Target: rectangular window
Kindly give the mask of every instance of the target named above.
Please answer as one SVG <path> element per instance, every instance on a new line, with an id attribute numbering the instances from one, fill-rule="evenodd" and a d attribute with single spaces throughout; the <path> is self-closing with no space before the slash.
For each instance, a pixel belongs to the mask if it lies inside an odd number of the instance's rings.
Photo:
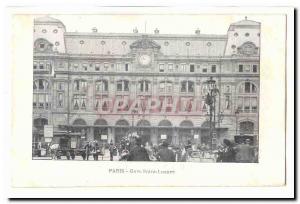
<path id="1" fill-rule="evenodd" d="M 190 72 L 194 72 L 195 70 L 195 65 L 194 64 L 190 64 Z"/>
<path id="2" fill-rule="evenodd" d="M 251 100 L 251 104 L 252 112 L 257 112 L 257 98 L 256 97 L 252 97 Z"/>
<path id="3" fill-rule="evenodd" d="M 116 67 L 117 71 L 122 71 L 121 66 L 121 64 L 119 62 L 117 65 L 116 63 Z"/>
<path id="4" fill-rule="evenodd" d="M 59 93 L 58 96 L 58 107 L 63 107 L 63 93 Z"/>
<path id="5" fill-rule="evenodd" d="M 186 85 L 187 85 L 186 81 L 184 82 L 182 82 L 181 85 L 181 92 L 186 92 L 187 88 Z"/>
<path id="6" fill-rule="evenodd" d="M 125 71 L 128 72 L 129 70 L 129 64 L 127 62 L 125 65 Z"/>
<path id="7" fill-rule="evenodd" d="M 33 64 L 33 69 L 37 69 L 37 63 L 35 61 Z"/>
<path id="8" fill-rule="evenodd" d="M 129 81 L 124 81 L 124 91 L 129 91 Z"/>
<path id="9" fill-rule="evenodd" d="M 205 73 L 207 73 L 207 68 L 203 68 L 202 72 Z"/>
<path id="10" fill-rule="evenodd" d="M 109 69 L 109 64 L 108 63 L 104 63 L 104 71 L 108 71 Z"/>
<path id="11" fill-rule="evenodd" d="M 159 64 L 159 72 L 164 72 L 164 64 Z"/>
<path id="12" fill-rule="evenodd" d="M 64 83 L 60 82 L 59 84 L 58 82 L 58 90 L 63 91 L 64 89 Z"/>
<path id="13" fill-rule="evenodd" d="M 216 72 L 216 65 L 212 65 L 211 68 L 211 72 L 214 73 Z"/>
<path id="14" fill-rule="evenodd" d="M 44 108 L 44 96 L 45 95 L 41 94 L 39 96 L 39 108 Z"/>
<path id="15" fill-rule="evenodd" d="M 245 112 L 249 112 L 250 110 L 250 97 L 245 97 L 244 100 L 244 110 Z"/>
<path id="16" fill-rule="evenodd" d="M 180 72 L 186 72 L 186 64 L 181 64 L 180 67 Z"/>
<path id="17" fill-rule="evenodd" d="M 117 84 L 117 91 L 122 91 L 122 81 L 118 81 Z"/>
<path id="18" fill-rule="evenodd" d="M 253 65 L 252 69 L 253 73 L 256 73 L 257 71 L 257 65 Z"/>
<path id="19" fill-rule="evenodd" d="M 100 71 L 100 64 L 95 64 L 95 71 Z"/>
<path id="20" fill-rule="evenodd" d="M 173 72 L 173 64 L 168 64 L 168 70 L 169 72 Z"/>
<path id="21" fill-rule="evenodd" d="M 33 107 L 36 108 L 37 106 L 37 95 L 35 94 L 33 94 Z"/>
<path id="22" fill-rule="evenodd" d="M 39 69 L 44 69 L 44 64 L 42 63 L 39 64 Z"/>
<path id="23" fill-rule="evenodd" d="M 243 111 L 243 97 L 238 97 L 237 106 L 238 104 L 238 109 L 239 111 Z"/>
<path id="24" fill-rule="evenodd" d="M 225 103 L 225 107 L 227 110 L 230 109 L 230 96 L 226 96 Z"/>
<path id="25" fill-rule="evenodd" d="M 243 72 L 243 65 L 239 65 L 239 72 Z"/>
<path id="26" fill-rule="evenodd" d="M 87 68 L 87 64 L 83 64 L 83 70 L 86 71 L 87 71 L 88 67 Z"/>
<path id="27" fill-rule="evenodd" d="M 164 91 L 165 85 L 164 87 L 165 84 L 164 83 L 160 83 L 159 88 L 160 92 L 164 92 Z"/>

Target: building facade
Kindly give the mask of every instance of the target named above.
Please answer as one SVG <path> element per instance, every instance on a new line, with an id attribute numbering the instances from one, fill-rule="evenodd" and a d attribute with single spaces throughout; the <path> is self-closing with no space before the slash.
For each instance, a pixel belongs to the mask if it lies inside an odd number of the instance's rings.
<path id="1" fill-rule="evenodd" d="M 174 145 L 185 144 L 189 139 L 195 143 L 211 145 L 211 127 L 209 109 L 205 101 L 209 87 L 206 82 L 211 77 L 215 80 L 218 91 L 213 119 L 218 144 L 225 138 L 232 139 L 236 135 L 249 135 L 258 140 L 259 112 L 260 30 L 260 23 L 246 19 L 230 25 L 226 35 L 213 35 L 201 34 L 199 29 L 193 35 L 160 34 L 157 28 L 153 34 L 145 33 L 140 33 L 135 29 L 133 33 L 100 33 L 94 27 L 90 33 L 67 32 L 65 25 L 59 20 L 49 17 L 35 18 L 34 25 L 33 93 L 33 146 L 38 143 L 46 141 L 43 134 L 44 125 L 53 125 L 54 135 L 50 142 L 77 148 L 85 141 L 96 140 L 103 143 L 112 141 L 117 144 L 121 138 L 135 131 L 146 142 L 158 144 L 162 138 Z"/>

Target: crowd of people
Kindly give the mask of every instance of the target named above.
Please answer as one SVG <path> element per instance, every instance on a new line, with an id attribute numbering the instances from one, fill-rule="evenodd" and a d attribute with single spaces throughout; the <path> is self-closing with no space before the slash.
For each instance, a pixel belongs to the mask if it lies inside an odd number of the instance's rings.
<path id="1" fill-rule="evenodd" d="M 236 143 L 226 139 L 216 148 L 213 151 L 208 144 L 203 144 L 195 145 L 189 140 L 184 144 L 177 146 L 170 145 L 165 139 L 158 145 L 154 145 L 148 142 L 142 143 L 142 139 L 139 137 L 134 137 L 129 140 L 128 138 L 122 138 L 119 144 L 115 144 L 111 140 L 109 144 L 99 144 L 96 140 L 94 141 L 86 142 L 79 151 L 73 150 L 72 149 L 65 151 L 65 155 L 68 160 L 74 160 L 76 155 L 79 153 L 83 160 L 89 160 L 91 155 L 93 160 L 97 160 L 102 157 L 102 161 L 106 153 L 109 152 L 109 160 L 112 161 L 118 160 L 119 161 L 151 161 L 174 162 L 187 162 L 192 161 L 205 162 L 208 158 L 213 162 L 234 162 L 249 163 L 258 162 L 258 148 L 255 146 L 250 144 L 251 140 L 247 139 L 239 143 Z M 60 159 L 61 155 L 59 154 L 60 150 L 52 150 L 53 159 Z"/>

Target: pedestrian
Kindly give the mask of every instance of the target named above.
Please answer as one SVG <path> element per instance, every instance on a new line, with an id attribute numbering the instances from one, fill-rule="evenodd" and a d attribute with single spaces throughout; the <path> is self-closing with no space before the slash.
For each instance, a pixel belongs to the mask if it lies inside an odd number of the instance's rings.
<path id="1" fill-rule="evenodd" d="M 135 144 L 131 151 L 129 153 L 127 161 L 150 161 L 149 156 L 146 149 L 145 148 L 141 146 L 142 141 L 140 137 L 136 137 L 135 140 Z"/>
<path id="2" fill-rule="evenodd" d="M 85 149 L 84 147 L 85 150 L 86 160 L 89 160 L 89 155 L 91 150 L 91 146 L 89 142 L 85 145 Z"/>
<path id="3" fill-rule="evenodd" d="M 114 151 L 114 146 L 112 142 L 112 140 L 109 147 L 110 157 L 110 161 L 113 161 Z"/>
<path id="4" fill-rule="evenodd" d="M 162 162 L 173 162 L 177 161 L 175 159 L 175 155 L 173 151 L 169 149 L 168 150 L 169 143 L 168 145 L 167 141 L 163 141 L 162 146 L 162 147 L 159 151 L 157 155 L 157 159 Z"/>
<path id="5" fill-rule="evenodd" d="M 235 162 L 235 159 L 236 151 L 235 151 L 233 143 L 228 140 L 229 139 L 224 139 L 223 142 L 224 146 L 222 154 L 220 154 L 220 159 L 219 157 L 218 161 L 223 162 Z"/>
<path id="6" fill-rule="evenodd" d="M 94 140 L 92 148 L 92 151 L 93 157 L 95 161 L 98 160 L 98 155 L 99 151 L 97 150 L 99 150 L 99 146 L 97 141 L 95 140 Z"/>

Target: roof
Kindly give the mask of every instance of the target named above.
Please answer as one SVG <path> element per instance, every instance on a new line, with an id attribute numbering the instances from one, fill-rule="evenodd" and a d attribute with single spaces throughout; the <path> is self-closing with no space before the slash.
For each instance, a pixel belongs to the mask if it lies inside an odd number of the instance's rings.
<path id="1" fill-rule="evenodd" d="M 65 25 L 59 20 L 48 16 L 43 16 L 45 17 L 35 18 L 34 20 L 34 24 L 41 25 L 54 25 L 52 24 L 56 25 L 58 24 L 64 27 L 65 29 Z"/>
<path id="2" fill-rule="evenodd" d="M 230 24 L 233 25 L 260 25 L 260 23 L 255 21 L 249 20 L 243 20 Z"/>
<path id="3" fill-rule="evenodd" d="M 66 52 L 70 54 L 84 54 L 107 55 L 124 55 L 128 54 L 134 46 L 140 44 L 142 38 L 148 39 L 146 45 L 150 45 L 159 50 L 165 55 L 170 56 L 219 56 L 223 55 L 227 39 L 227 35 L 184 35 L 162 34 L 148 34 L 134 33 L 130 34 L 122 33 L 124 34 L 112 33 L 73 33 L 67 32 L 65 34 Z"/>

